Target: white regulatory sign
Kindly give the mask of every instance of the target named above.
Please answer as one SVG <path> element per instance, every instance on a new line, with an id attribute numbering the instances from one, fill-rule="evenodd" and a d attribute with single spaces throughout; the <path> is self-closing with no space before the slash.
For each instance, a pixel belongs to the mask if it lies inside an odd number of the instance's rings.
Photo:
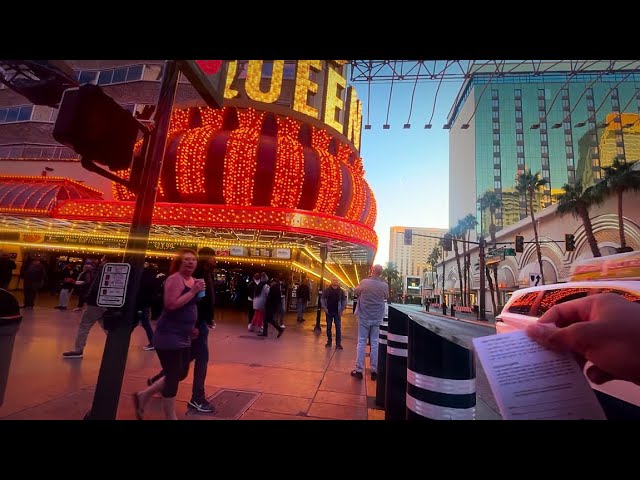
<path id="1" fill-rule="evenodd" d="M 103 268 L 100 283 L 97 300 L 97 305 L 103 307 L 122 307 L 125 303 L 128 280 L 131 269 L 130 263 L 106 263 Z"/>

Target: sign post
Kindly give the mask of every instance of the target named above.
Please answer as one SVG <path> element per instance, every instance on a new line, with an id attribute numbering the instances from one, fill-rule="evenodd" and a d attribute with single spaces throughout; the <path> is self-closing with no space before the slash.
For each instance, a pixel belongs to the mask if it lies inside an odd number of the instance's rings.
<path id="1" fill-rule="evenodd" d="M 157 187 L 163 161 L 171 115 L 178 84 L 179 71 L 175 61 L 170 60 L 165 63 L 164 72 L 160 88 L 156 119 L 156 128 L 151 134 L 148 154 L 144 160 L 141 178 L 145 179 L 137 195 L 135 209 L 126 247 L 124 263 L 129 264 L 131 269 L 124 309 L 109 311 L 105 317 L 105 326 L 108 332 L 92 406 L 84 419 L 93 420 L 114 420 L 116 416 L 126 364 L 132 328 L 136 324 L 137 307 L 136 303 L 141 275 L 143 270 Z"/>
<path id="2" fill-rule="evenodd" d="M 131 267 L 129 263 L 108 263 L 103 266 L 97 300 L 97 306 L 104 307 L 120 307 L 124 306 L 125 302 L 128 283 Z"/>

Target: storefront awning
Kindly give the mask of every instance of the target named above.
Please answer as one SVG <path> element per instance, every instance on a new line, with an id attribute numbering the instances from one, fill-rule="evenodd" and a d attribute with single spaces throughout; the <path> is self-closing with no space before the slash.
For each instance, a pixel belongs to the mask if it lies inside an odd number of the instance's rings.
<path id="1" fill-rule="evenodd" d="M 102 200 L 102 193 L 92 188 L 75 181 L 61 177 L 35 176 L 18 176 L 0 175 L 0 212 L 16 215 L 50 214 L 60 201 L 69 200 Z"/>

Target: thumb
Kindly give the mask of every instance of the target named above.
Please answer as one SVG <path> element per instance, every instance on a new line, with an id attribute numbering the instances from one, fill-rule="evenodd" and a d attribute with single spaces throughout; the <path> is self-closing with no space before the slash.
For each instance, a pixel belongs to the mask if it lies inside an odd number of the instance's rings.
<path id="1" fill-rule="evenodd" d="M 549 349 L 563 352 L 570 351 L 584 356 L 585 352 L 591 347 L 597 343 L 598 339 L 597 330 L 592 323 L 585 322 L 580 322 L 561 328 L 559 328 L 552 324 L 540 323 L 536 323 L 527 327 L 526 333 L 539 343 Z"/>

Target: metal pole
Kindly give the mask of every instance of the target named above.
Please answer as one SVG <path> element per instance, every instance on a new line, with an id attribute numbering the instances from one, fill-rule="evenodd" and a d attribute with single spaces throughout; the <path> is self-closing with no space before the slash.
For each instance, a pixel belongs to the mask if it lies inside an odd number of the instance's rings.
<path id="1" fill-rule="evenodd" d="M 137 309 L 136 300 L 141 276 L 144 264 L 156 195 L 166 144 L 171 115 L 178 84 L 179 71 L 174 60 L 165 61 L 164 71 L 159 95 L 156 119 L 156 127 L 150 137 L 150 149 L 145 160 L 141 177 L 143 183 L 138 194 L 126 248 L 124 262 L 131 264 L 132 270 L 128 285 L 126 302 L 122 311 L 114 311 L 112 317 L 113 323 L 109 328 L 92 407 L 85 419 L 98 420 L 114 420 L 116 416 L 132 329 L 136 322 Z"/>
<path id="2" fill-rule="evenodd" d="M 486 320 L 485 305 L 485 268 L 484 239 L 481 235 L 479 245 L 479 257 L 480 279 L 480 291 L 479 308 L 480 320 Z"/>

